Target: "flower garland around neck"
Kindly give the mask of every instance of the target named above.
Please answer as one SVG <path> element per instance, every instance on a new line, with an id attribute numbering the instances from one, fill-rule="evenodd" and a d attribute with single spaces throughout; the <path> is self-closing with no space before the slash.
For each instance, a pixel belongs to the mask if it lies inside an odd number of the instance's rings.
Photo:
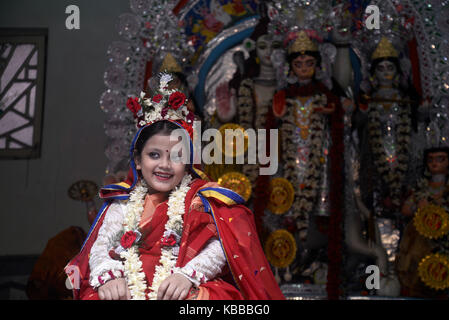
<path id="1" fill-rule="evenodd" d="M 156 267 L 148 298 L 154 301 L 157 297 L 157 292 L 160 285 L 170 274 L 176 263 L 179 250 L 179 244 L 183 229 L 183 215 L 185 211 L 185 197 L 190 188 L 189 186 L 192 180 L 191 175 L 185 175 L 179 186 L 174 189 L 171 193 L 168 200 L 168 210 L 167 212 L 168 220 L 165 226 L 164 236 L 162 239 L 161 257 L 159 263 Z M 133 300 L 144 300 L 147 298 L 145 292 L 147 288 L 146 278 L 142 268 L 142 263 L 139 257 L 139 251 L 137 241 L 134 241 L 132 245 L 120 253 L 121 258 L 125 259 L 124 264 L 125 274 L 130 292 Z M 125 235 L 133 232 L 138 233 L 138 228 L 144 208 L 144 200 L 148 190 L 146 183 L 140 180 L 135 188 L 131 193 L 126 207 L 124 225 L 124 229 Z"/>
<path id="2" fill-rule="evenodd" d="M 402 187 L 408 167 L 408 155 L 410 140 L 411 124 L 409 106 L 399 106 L 400 109 L 396 132 L 397 160 L 397 166 L 392 168 L 388 163 L 387 156 L 384 146 L 384 138 L 382 134 L 380 115 L 378 110 L 379 104 L 374 104 L 369 108 L 368 115 L 370 120 L 368 124 L 371 148 L 374 155 L 374 163 L 383 182 L 388 186 L 391 196 L 393 204 L 399 207 Z"/>

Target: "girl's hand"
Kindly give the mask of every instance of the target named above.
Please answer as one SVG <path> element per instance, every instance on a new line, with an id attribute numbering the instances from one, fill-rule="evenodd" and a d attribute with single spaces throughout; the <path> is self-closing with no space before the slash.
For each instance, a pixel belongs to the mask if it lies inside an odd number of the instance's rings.
<path id="1" fill-rule="evenodd" d="M 184 300 L 187 296 L 191 287 L 192 287 L 192 282 L 184 276 L 180 274 L 177 273 L 173 274 L 163 281 L 158 290 L 157 300 Z"/>
<path id="2" fill-rule="evenodd" d="M 119 279 L 114 279 L 107 282 L 98 288 L 98 295 L 101 300 L 127 300 L 131 299 L 131 295 L 125 278 L 117 278 Z"/>

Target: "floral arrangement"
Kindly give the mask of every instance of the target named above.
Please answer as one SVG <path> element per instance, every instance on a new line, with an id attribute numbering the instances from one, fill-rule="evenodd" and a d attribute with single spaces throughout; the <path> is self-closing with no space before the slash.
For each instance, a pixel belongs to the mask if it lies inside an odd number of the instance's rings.
<path id="1" fill-rule="evenodd" d="M 140 181 L 130 195 L 126 208 L 124 224 L 124 233 L 121 239 L 120 244 L 123 249 L 120 253 L 120 257 L 124 260 L 125 275 L 131 295 L 132 299 L 137 300 L 144 300 L 147 298 L 154 301 L 157 297 L 157 292 L 160 285 L 171 273 L 176 264 L 183 227 L 183 215 L 185 211 L 185 198 L 192 180 L 191 175 L 185 175 L 180 185 L 171 192 L 168 202 L 168 220 L 165 226 L 165 231 L 161 240 L 162 252 L 160 260 L 160 264 L 156 267 L 152 284 L 149 286 L 150 292 L 147 297 L 146 292 L 147 287 L 146 278 L 139 256 L 138 242 L 140 233 L 138 229 L 142 213 L 143 213 L 144 199 L 147 193 L 148 189 L 144 181 Z"/>
<path id="2" fill-rule="evenodd" d="M 190 136 L 194 135 L 192 129 L 194 117 L 194 113 L 187 109 L 187 99 L 184 93 L 175 89 L 169 89 L 169 83 L 174 79 L 171 75 L 166 73 L 162 73 L 159 75 L 160 79 L 158 93 L 150 99 L 145 98 L 146 96 L 145 92 L 141 92 L 140 97 L 130 97 L 127 102 L 127 107 L 133 114 L 138 128 L 162 120 L 174 120 L 180 122 L 183 127 L 189 132 Z"/>

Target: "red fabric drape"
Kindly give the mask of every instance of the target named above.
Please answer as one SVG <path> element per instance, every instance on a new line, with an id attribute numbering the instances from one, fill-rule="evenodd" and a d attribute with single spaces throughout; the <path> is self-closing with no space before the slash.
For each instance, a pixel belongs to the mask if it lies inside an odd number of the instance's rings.
<path id="1" fill-rule="evenodd" d="M 420 96 L 422 97 L 422 93 L 421 78 L 420 71 L 419 58 L 417 48 L 417 43 L 416 38 L 413 38 L 412 40 L 408 42 L 409 55 L 412 66 L 412 70 L 413 84 L 419 95 Z"/>
<path id="2" fill-rule="evenodd" d="M 205 245 L 210 238 L 217 235 L 217 228 L 219 232 L 219 236 L 228 260 L 229 266 L 240 291 L 233 286 L 234 282 L 229 276 L 224 282 L 221 278 L 201 285 L 209 289 L 209 299 L 280 299 L 284 298 L 276 282 L 260 246 L 252 214 L 246 207 L 240 205 L 228 206 L 218 201 L 211 200 L 211 205 L 214 209 L 214 215 L 194 210 L 188 212 L 191 203 L 198 190 L 207 182 L 197 179 L 192 183 L 191 188 L 187 194 L 185 203 L 187 212 L 184 216 L 184 226 L 177 266 L 181 267 L 188 263 Z M 167 218 L 166 214 L 167 206 L 161 205 L 157 207 L 150 225 L 152 232 L 148 234 L 140 251 L 148 282 L 151 283 L 156 261 L 159 261 L 160 246 L 156 244 L 162 236 Z M 98 299 L 97 293 L 89 284 L 89 278 L 90 274 L 88 260 L 90 250 L 97 236 L 108 207 L 106 207 L 82 250 L 71 262 L 68 266 L 77 266 L 81 277 L 80 290 L 74 290 L 74 299 Z"/>

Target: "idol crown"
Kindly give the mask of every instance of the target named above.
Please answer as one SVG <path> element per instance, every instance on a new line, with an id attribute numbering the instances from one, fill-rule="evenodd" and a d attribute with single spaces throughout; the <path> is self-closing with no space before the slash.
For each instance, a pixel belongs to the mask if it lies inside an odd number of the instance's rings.
<path id="1" fill-rule="evenodd" d="M 303 54 L 307 51 L 318 51 L 318 47 L 317 44 L 312 41 L 309 37 L 305 31 L 302 30 L 296 34 L 296 38 L 293 43 L 289 49 L 289 54 L 291 53 L 295 53 L 299 52 Z"/>
<path id="2" fill-rule="evenodd" d="M 377 47 L 373 53 L 372 56 L 372 60 L 383 58 L 395 57 L 396 58 L 398 57 L 398 53 L 392 44 L 386 37 L 382 37 Z"/>
<path id="3" fill-rule="evenodd" d="M 136 126 L 139 128 L 158 121 L 165 120 L 175 121 L 180 123 L 190 134 L 192 130 L 194 115 L 187 107 L 187 103 L 188 101 L 184 93 L 176 89 L 170 89 L 169 84 L 173 79 L 173 75 L 166 73 L 161 73 L 158 75 L 159 81 L 159 88 L 156 93 L 151 99 L 146 99 L 146 92 L 141 92 L 140 97 L 132 97 L 128 99 L 127 104 L 128 109 L 132 111 L 136 122 Z"/>

